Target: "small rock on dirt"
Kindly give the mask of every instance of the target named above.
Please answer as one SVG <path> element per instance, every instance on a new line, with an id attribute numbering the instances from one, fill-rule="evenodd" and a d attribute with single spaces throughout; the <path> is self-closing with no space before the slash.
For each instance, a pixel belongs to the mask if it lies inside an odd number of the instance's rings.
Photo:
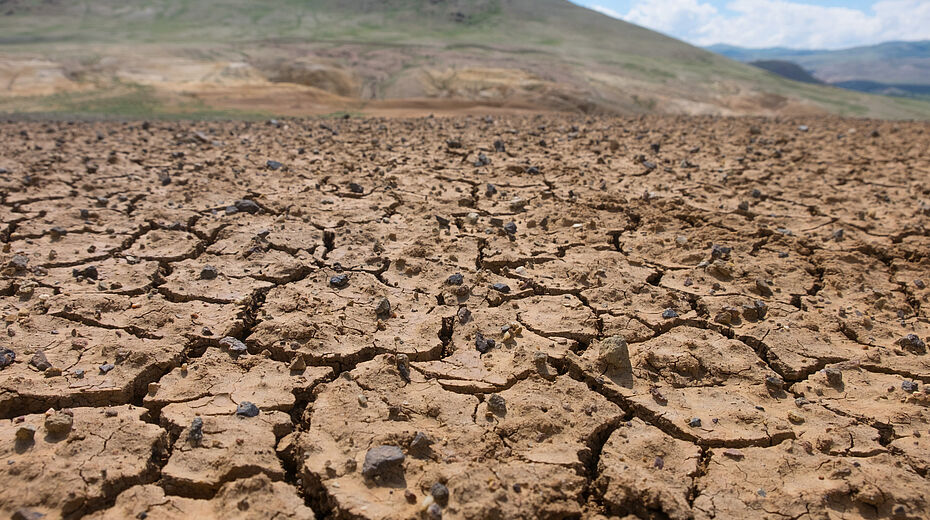
<path id="1" fill-rule="evenodd" d="M 488 410 L 497 415 L 504 415 L 506 412 L 506 402 L 504 398 L 498 394 L 494 394 L 489 397 L 488 402 Z"/>
<path id="2" fill-rule="evenodd" d="M 200 279 L 205 280 L 212 280 L 216 279 L 218 275 L 218 271 L 215 267 L 210 265 L 207 265 L 202 268 L 200 275 Z"/>
<path id="3" fill-rule="evenodd" d="M 196 447 L 200 445 L 202 441 L 203 437 L 203 420 L 199 417 L 195 417 L 192 422 L 188 435 L 188 440 L 192 446 Z"/>
<path id="4" fill-rule="evenodd" d="M 495 347 L 496 343 L 494 339 L 485 338 L 484 335 L 479 332 L 475 334 L 475 344 L 476 348 L 481 354 L 485 354 Z"/>
<path id="5" fill-rule="evenodd" d="M 14 362 L 16 355 L 14 351 L 10 349 L 6 348 L 0 348 L 0 368 L 4 368 L 8 366 Z"/>
<path id="6" fill-rule="evenodd" d="M 43 372 L 52 366 L 48 360 L 43 350 L 37 350 L 32 357 L 29 362 L 29 364 L 41 372 Z"/>
<path id="7" fill-rule="evenodd" d="M 362 475 L 367 478 L 384 477 L 395 471 L 402 470 L 402 466 L 405 459 L 403 451 L 398 446 L 383 445 L 370 448 L 366 454 L 362 469 Z"/>
<path id="8" fill-rule="evenodd" d="M 347 286 L 349 281 L 348 275 L 344 274 L 339 274 L 331 277 L 329 282 L 332 287 L 339 288 L 343 288 Z"/>
<path id="9" fill-rule="evenodd" d="M 237 407 L 235 414 L 240 417 L 254 417 L 260 414 L 259 409 L 254 403 L 247 401 L 242 401 Z"/>
<path id="10" fill-rule="evenodd" d="M 241 341 L 234 337 L 228 336 L 219 340 L 219 345 L 226 348 L 235 355 L 244 354 L 247 350 L 247 346 Z"/>

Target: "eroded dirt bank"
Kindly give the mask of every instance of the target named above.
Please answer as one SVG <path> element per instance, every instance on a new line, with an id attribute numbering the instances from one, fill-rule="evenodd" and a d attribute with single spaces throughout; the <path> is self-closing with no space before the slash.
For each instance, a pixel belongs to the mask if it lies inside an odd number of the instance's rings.
<path id="1" fill-rule="evenodd" d="M 930 125 L 835 119 L 575 118 L 543 116 L 198 123 L 0 123 L 0 290 L 4 331 L 0 347 L 0 513 L 15 518 L 357 518 L 888 518 L 930 518 L 930 360 L 925 342 L 930 334 Z"/>

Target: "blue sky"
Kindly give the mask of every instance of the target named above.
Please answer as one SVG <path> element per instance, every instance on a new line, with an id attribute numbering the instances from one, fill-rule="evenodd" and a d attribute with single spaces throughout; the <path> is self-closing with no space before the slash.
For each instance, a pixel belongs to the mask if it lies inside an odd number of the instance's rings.
<path id="1" fill-rule="evenodd" d="M 572 0 L 577 3 L 615 17 L 653 29 L 697 45 L 724 43 L 753 48 L 775 47 L 833 49 L 872 44 L 892 40 L 930 40 L 930 0 Z"/>

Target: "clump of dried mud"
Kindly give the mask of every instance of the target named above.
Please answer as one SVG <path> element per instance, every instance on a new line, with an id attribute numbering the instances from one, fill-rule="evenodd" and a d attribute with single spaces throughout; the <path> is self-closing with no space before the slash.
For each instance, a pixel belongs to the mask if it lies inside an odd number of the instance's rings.
<path id="1" fill-rule="evenodd" d="M 554 117 L 189 123 L 7 123 L 0 126 L 0 209 L 2 213 L 0 389 L 0 512 L 14 518 L 190 518 L 194 517 L 445 518 L 927 518 L 930 510 L 930 358 L 927 354 L 930 266 L 928 125 L 834 119 L 792 120 L 688 118 L 589 119 Z"/>

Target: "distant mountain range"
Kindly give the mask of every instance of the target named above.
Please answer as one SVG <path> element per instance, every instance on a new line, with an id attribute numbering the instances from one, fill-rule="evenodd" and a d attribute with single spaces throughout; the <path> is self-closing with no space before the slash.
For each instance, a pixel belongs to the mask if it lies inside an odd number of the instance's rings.
<path id="1" fill-rule="evenodd" d="M 930 40 L 913 42 L 888 42 L 875 45 L 838 50 L 804 50 L 781 48 L 751 49 L 722 44 L 706 47 L 711 51 L 733 59 L 755 65 L 780 75 L 801 81 L 797 76 L 797 71 L 787 64 L 796 65 L 806 71 L 819 82 L 843 88 L 872 93 L 913 97 L 930 97 Z"/>

